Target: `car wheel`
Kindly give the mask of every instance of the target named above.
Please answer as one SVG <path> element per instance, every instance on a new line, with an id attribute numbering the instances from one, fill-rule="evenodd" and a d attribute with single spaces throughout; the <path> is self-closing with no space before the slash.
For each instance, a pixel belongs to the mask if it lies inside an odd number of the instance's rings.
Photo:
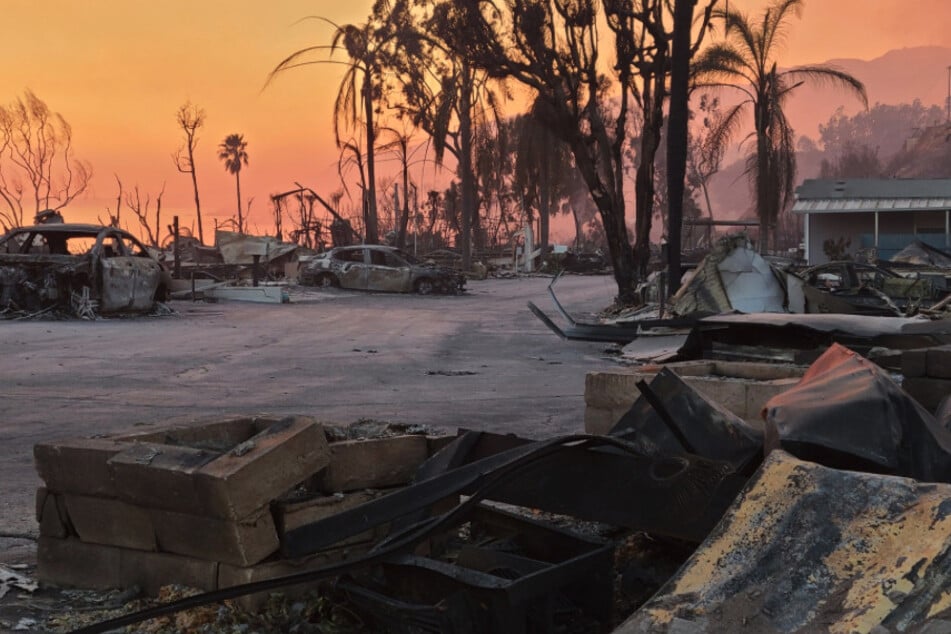
<path id="1" fill-rule="evenodd" d="M 424 278 L 417 281 L 415 285 L 415 289 L 418 294 L 423 295 L 427 295 L 432 294 L 434 290 L 434 286 L 433 281 L 427 278 Z"/>
<path id="2" fill-rule="evenodd" d="M 337 281 L 335 277 L 329 274 L 322 274 L 317 277 L 315 281 L 315 285 L 321 288 L 328 288 L 335 287 L 338 285 Z"/>

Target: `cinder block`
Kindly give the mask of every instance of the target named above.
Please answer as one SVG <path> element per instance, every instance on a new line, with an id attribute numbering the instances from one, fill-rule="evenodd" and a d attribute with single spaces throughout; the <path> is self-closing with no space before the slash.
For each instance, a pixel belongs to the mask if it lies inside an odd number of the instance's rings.
<path id="1" fill-rule="evenodd" d="M 195 481 L 202 503 L 202 513 L 221 518 L 241 519 L 255 512 L 328 465 L 330 454 L 323 426 L 307 417 L 289 417 L 271 424 L 233 449 L 200 466 L 195 473 Z M 420 437 L 424 445 L 426 438 Z"/>
<path id="2" fill-rule="evenodd" d="M 587 434 L 605 435 L 613 428 L 619 418 L 615 418 L 615 413 L 611 410 L 590 406 L 586 406 L 584 416 L 584 429 Z"/>
<path id="3" fill-rule="evenodd" d="M 304 558 L 296 559 L 277 559 L 246 567 L 235 566 L 223 563 L 219 565 L 218 578 L 218 588 L 225 588 L 315 570 L 356 558 L 366 553 L 373 542 L 366 542 L 359 544 L 353 544 L 345 547 L 322 551 Z M 257 610 L 268 597 L 271 592 L 260 592 L 239 598 L 238 603 L 245 609 L 251 611 Z M 281 592 L 290 597 L 303 595 L 319 582 L 308 584 L 299 584 L 284 587 Z"/>
<path id="4" fill-rule="evenodd" d="M 697 377 L 689 376 L 682 379 L 688 384 L 706 397 L 744 420 L 759 420 L 759 412 L 747 412 L 747 406 L 748 399 L 747 392 L 747 386 L 751 383 L 745 380 L 710 377 Z"/>
<path id="5" fill-rule="evenodd" d="M 274 505 L 273 511 L 280 539 L 283 543 L 284 537 L 288 532 L 324 519 L 338 513 L 348 510 L 386 494 L 391 491 L 364 490 L 354 492 L 320 496 L 302 501 L 282 501 Z M 339 542 L 337 546 L 366 541 L 382 535 L 379 531 L 368 531 Z"/>
<path id="6" fill-rule="evenodd" d="M 762 412 L 767 402 L 773 397 L 794 387 L 799 383 L 800 379 L 796 378 L 788 378 L 769 381 L 753 381 L 748 383 L 746 387 L 747 400 L 745 410 L 747 416 L 743 418 L 749 422 L 761 423 L 763 419 Z"/>
<path id="7" fill-rule="evenodd" d="M 341 441 L 330 444 L 331 458 L 330 464 L 315 480 L 318 489 L 326 493 L 353 491 L 370 488 L 374 489 L 391 487 L 406 484 L 411 480 L 416 470 L 429 456 L 426 437 L 417 435 L 408 435 L 374 439 Z"/>
<path id="8" fill-rule="evenodd" d="M 951 346 L 945 346 L 945 347 L 929 349 L 927 352 L 927 365 L 926 376 L 934 378 L 951 379 Z"/>
<path id="9" fill-rule="evenodd" d="M 150 512 L 159 550 L 206 560 L 220 561 L 242 566 L 252 565 L 265 559 L 280 547 L 276 528 L 269 510 L 265 508 L 256 515 L 237 521 L 166 511 L 154 510 Z"/>
<path id="10" fill-rule="evenodd" d="M 200 514 L 204 512 L 204 503 L 197 491 L 195 474 L 206 464 L 215 458 L 217 454 L 206 450 L 149 443 L 133 443 L 111 458 L 108 463 L 112 471 L 117 493 L 121 499 L 138 506 L 178 511 L 185 513 Z"/>
<path id="11" fill-rule="evenodd" d="M 38 473 L 48 489 L 55 492 L 68 492 L 101 497 L 117 497 L 108 461 L 128 446 L 111 439 L 97 438 L 79 438 L 47 443 L 40 443 L 34 446 L 34 461 Z"/>
<path id="12" fill-rule="evenodd" d="M 146 595 L 156 596 L 163 585 L 175 584 L 206 591 L 217 590 L 218 562 L 182 556 L 174 554 L 121 549 L 119 557 L 119 578 L 121 587 L 139 586 Z"/>
<path id="13" fill-rule="evenodd" d="M 151 431 L 116 436 L 116 440 L 183 446 L 199 449 L 205 449 L 219 453 L 227 451 L 256 434 L 260 430 L 255 426 L 259 423 L 273 423 L 279 419 L 272 418 L 240 416 L 203 421 L 198 420 L 185 424 L 179 424 Z"/>
<path id="14" fill-rule="evenodd" d="M 120 568 L 120 549 L 116 547 L 85 543 L 76 538 L 60 539 L 42 536 L 38 539 L 37 560 L 37 577 L 42 582 L 59 586 L 101 590 L 121 587 Z"/>
<path id="15" fill-rule="evenodd" d="M 37 489 L 36 502 L 36 517 L 39 524 L 41 536 L 62 539 L 74 534 L 70 526 L 67 512 L 62 498 L 43 487 Z"/>
<path id="16" fill-rule="evenodd" d="M 923 406 L 932 413 L 936 412 L 943 398 L 951 393 L 951 380 L 926 377 L 906 377 L 902 383 L 903 389 Z"/>
<path id="17" fill-rule="evenodd" d="M 926 375 L 927 367 L 927 349 L 902 350 L 901 361 L 901 372 L 904 377 L 921 377 Z"/>
<path id="18" fill-rule="evenodd" d="M 802 366 L 757 362 L 733 361 L 715 361 L 711 372 L 705 374 L 716 375 L 753 381 L 772 381 L 780 379 L 798 378 L 802 376 L 806 368 Z M 679 372 L 677 368 L 673 366 L 674 370 Z"/>
<path id="19" fill-rule="evenodd" d="M 431 456 L 443 449 L 453 441 L 457 439 L 457 435 L 430 435 L 426 437 L 429 456 Z"/>
<path id="20" fill-rule="evenodd" d="M 83 542 L 150 551 L 157 550 L 155 534 L 148 511 L 142 508 L 122 501 L 71 494 L 63 494 L 68 515 L 76 533 Z"/>
<path id="21" fill-rule="evenodd" d="M 635 385 L 640 380 L 645 379 L 649 382 L 651 375 L 632 373 L 606 372 L 588 372 L 585 378 L 585 402 L 587 406 L 605 409 L 630 408 L 640 393 Z"/>

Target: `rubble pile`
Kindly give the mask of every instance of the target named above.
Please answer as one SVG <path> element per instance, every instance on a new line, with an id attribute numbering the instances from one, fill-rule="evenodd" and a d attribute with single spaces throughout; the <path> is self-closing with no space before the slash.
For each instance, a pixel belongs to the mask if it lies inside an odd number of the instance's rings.
<path id="1" fill-rule="evenodd" d="M 37 519 L 40 525 L 38 575 L 41 582 L 96 589 L 137 586 L 153 596 L 163 585 L 175 583 L 207 591 L 321 566 L 365 551 L 378 534 L 357 535 L 314 557 L 288 560 L 279 553 L 286 535 L 299 526 L 373 499 L 387 489 L 408 483 L 418 465 L 429 457 L 431 441 L 424 435 L 405 435 L 366 440 L 329 441 L 323 425 L 307 417 L 250 417 L 214 421 L 195 426 L 179 426 L 139 434 L 65 440 L 34 447 L 36 467 L 45 485 L 37 492 Z"/>
<path id="2" fill-rule="evenodd" d="M 370 631 L 411 632 L 616 632 L 773 631 L 915 631 L 929 621 L 951 628 L 947 562 L 951 556 L 947 511 L 951 488 L 951 431 L 939 420 L 949 403 L 930 408 L 913 400 L 889 371 L 834 342 L 809 367 L 717 362 L 674 364 L 620 377 L 588 377 L 614 403 L 602 413 L 603 432 L 539 440 L 461 430 L 456 437 L 392 434 L 371 419 L 349 430 L 336 430 L 304 417 L 235 419 L 137 434 L 38 445 L 34 456 L 45 485 L 38 494 L 40 581 L 98 588 L 138 585 L 152 594 L 167 583 L 187 584 L 207 592 L 84 628 L 96 633 L 236 597 L 252 608 L 272 590 L 296 591 L 333 578 L 335 593 Z M 904 366 L 944 369 L 943 349 L 905 351 Z M 592 523 L 602 527 L 594 534 L 579 529 Z"/>

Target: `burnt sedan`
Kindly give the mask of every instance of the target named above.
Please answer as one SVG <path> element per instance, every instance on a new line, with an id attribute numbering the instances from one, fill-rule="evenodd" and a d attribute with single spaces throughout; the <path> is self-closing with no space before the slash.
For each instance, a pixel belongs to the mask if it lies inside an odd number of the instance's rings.
<path id="1" fill-rule="evenodd" d="M 151 311 L 155 302 L 167 299 L 168 277 L 162 266 L 133 235 L 118 228 L 97 225 L 56 223 L 13 229 L 0 239 L 0 308 L 3 312 L 36 311 L 59 309 L 86 317 L 102 314 Z"/>
<path id="2" fill-rule="evenodd" d="M 807 302 L 813 307 L 811 312 L 842 312 L 883 316 L 906 315 L 909 311 L 914 312 L 920 306 L 928 306 L 936 299 L 933 281 L 926 277 L 904 277 L 887 268 L 859 262 L 847 261 L 834 261 L 806 269 L 800 275 L 807 285 Z"/>
<path id="3" fill-rule="evenodd" d="M 449 268 L 418 261 L 412 256 L 392 247 L 375 245 L 362 245 L 358 246 L 337 247 L 316 256 L 302 269 L 299 277 L 301 284 L 328 287 L 337 286 L 349 289 L 427 294 L 437 293 L 456 294 L 463 291 L 466 281 L 465 276 Z"/>

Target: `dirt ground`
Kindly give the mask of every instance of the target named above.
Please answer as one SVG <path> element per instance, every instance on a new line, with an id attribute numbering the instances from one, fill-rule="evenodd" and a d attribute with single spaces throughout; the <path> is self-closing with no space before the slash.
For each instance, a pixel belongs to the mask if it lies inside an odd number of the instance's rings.
<path id="1" fill-rule="evenodd" d="M 71 436 L 105 434 L 178 420 L 241 413 L 303 414 L 340 424 L 368 418 L 454 429 L 460 427 L 540 437 L 582 432 L 584 375 L 589 371 L 613 367 L 603 344 L 562 342 L 527 310 L 527 299 L 550 311 L 552 307 L 545 277 L 469 281 L 469 291 L 461 296 L 416 296 L 309 290 L 292 292 L 292 303 L 283 305 L 173 302 L 175 316 L 68 321 L 0 322 L 4 333 L 0 341 L 0 440 L 4 449 L 0 463 L 0 566 L 35 563 L 35 491 L 40 482 L 33 467 L 32 448 L 35 443 Z M 617 290 L 610 276 L 564 277 L 557 285 L 559 299 L 576 315 L 606 307 Z"/>

